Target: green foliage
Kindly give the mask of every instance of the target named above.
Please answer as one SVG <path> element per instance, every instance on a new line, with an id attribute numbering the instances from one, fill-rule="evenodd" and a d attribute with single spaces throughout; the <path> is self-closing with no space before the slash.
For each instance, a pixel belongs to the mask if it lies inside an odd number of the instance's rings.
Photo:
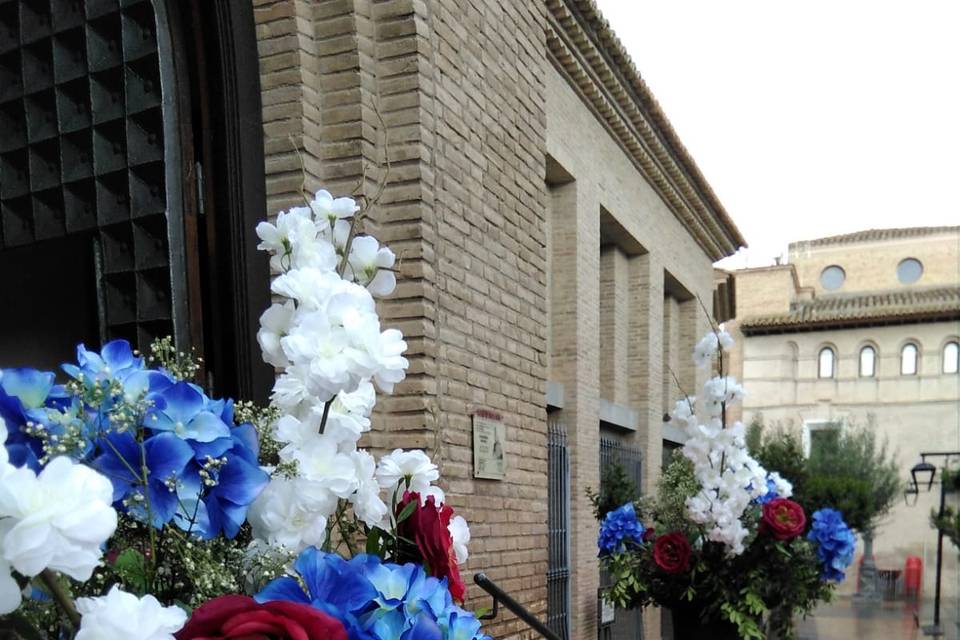
<path id="1" fill-rule="evenodd" d="M 960 513 L 949 507 L 945 507 L 943 518 L 938 518 L 936 512 L 931 512 L 931 526 L 935 529 L 943 531 L 944 535 L 948 537 L 954 545 L 960 548 Z"/>
<path id="2" fill-rule="evenodd" d="M 902 491 L 899 466 L 894 455 L 889 452 L 887 440 L 879 440 L 872 424 L 865 426 L 851 426 L 844 428 L 830 444 L 812 452 L 807 465 L 809 478 L 832 478 L 836 480 L 805 488 L 803 498 L 808 504 L 830 505 L 842 512 L 847 523 L 854 529 L 861 532 L 872 531 L 883 517 L 890 511 Z"/>
<path id="3" fill-rule="evenodd" d="M 807 515 L 823 507 L 831 507 L 840 511 L 851 528 L 861 532 L 872 531 L 895 504 L 902 490 L 899 467 L 895 457 L 889 450 L 887 441 L 879 439 L 871 420 L 866 426 L 849 425 L 842 429 L 820 432 L 812 444 L 809 458 L 804 456 L 802 443 L 797 433 L 783 429 L 765 431 L 760 418 L 755 418 L 748 441 L 751 453 L 765 468 L 777 471 L 794 485 L 793 499 L 802 505 Z"/>
<path id="4" fill-rule="evenodd" d="M 594 492 L 592 488 L 587 488 L 586 493 L 593 506 L 595 518 L 601 520 L 610 512 L 629 502 L 636 502 L 639 498 L 639 489 L 627 473 L 623 465 L 618 462 L 614 462 L 602 469 L 601 486 L 601 492 Z"/>
<path id="5" fill-rule="evenodd" d="M 794 498 L 803 494 L 808 475 L 808 472 L 801 439 L 795 432 L 780 428 L 767 432 L 762 424 L 762 419 L 759 415 L 754 418 L 749 428 L 747 441 L 749 452 L 765 469 L 777 471 L 781 476 L 791 482 L 794 488 Z"/>
<path id="6" fill-rule="evenodd" d="M 680 531 L 689 534 L 695 533 L 687 515 L 686 500 L 699 492 L 699 485 L 695 476 L 692 463 L 682 454 L 681 450 L 675 450 L 672 455 L 671 461 L 663 471 L 657 486 L 656 500 L 642 501 L 644 513 L 649 513 L 659 528 L 659 532 Z"/>

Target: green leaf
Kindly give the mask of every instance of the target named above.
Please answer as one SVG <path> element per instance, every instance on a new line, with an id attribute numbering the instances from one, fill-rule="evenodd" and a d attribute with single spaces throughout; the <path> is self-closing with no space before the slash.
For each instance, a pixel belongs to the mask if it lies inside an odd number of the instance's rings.
<path id="1" fill-rule="evenodd" d="M 405 506 L 397 518 L 397 522 L 398 524 L 404 521 L 410 517 L 419 505 L 417 500 L 413 500 Z"/>
<path id="2" fill-rule="evenodd" d="M 147 591 L 146 560 L 141 552 L 133 548 L 129 548 L 120 553 L 113 565 L 113 568 L 127 587 L 141 595 Z"/>
<path id="3" fill-rule="evenodd" d="M 381 543 L 382 535 L 382 530 L 378 528 L 374 528 L 368 533 L 366 543 L 365 549 L 368 554 L 380 555 L 382 547 Z"/>

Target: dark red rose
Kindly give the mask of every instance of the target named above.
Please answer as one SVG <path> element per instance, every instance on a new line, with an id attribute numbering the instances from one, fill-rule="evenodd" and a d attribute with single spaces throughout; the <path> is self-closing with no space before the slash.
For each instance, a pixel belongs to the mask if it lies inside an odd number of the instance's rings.
<path id="1" fill-rule="evenodd" d="M 656 564 L 665 573 L 673 575 L 685 572 L 688 568 L 692 551 L 689 543 L 685 535 L 679 532 L 674 532 L 657 537 L 653 546 L 653 557 Z"/>
<path id="2" fill-rule="evenodd" d="M 761 524 L 761 530 L 770 533 L 777 541 L 786 541 L 798 536 L 805 530 L 806 518 L 801 506 L 795 502 L 785 498 L 776 498 L 763 505 Z"/>
<path id="3" fill-rule="evenodd" d="M 348 636 L 344 627 L 338 620 L 308 605 L 282 601 L 274 601 L 261 604 L 249 597 L 240 595 L 226 595 L 208 601 L 195 610 L 185 626 L 174 636 L 178 640 L 250 640 L 257 639 L 290 640 L 347 640 Z"/>
<path id="4" fill-rule="evenodd" d="M 433 496 L 428 496 L 426 503 L 421 505 L 420 495 L 415 492 L 406 492 L 397 507 L 397 516 L 401 514 L 407 505 L 415 501 L 417 506 L 408 518 L 398 524 L 398 535 L 415 543 L 430 574 L 439 578 L 447 577 L 451 595 L 454 600 L 460 603 L 464 602 L 466 587 L 460 576 L 453 547 L 453 540 L 448 528 L 454 510 L 445 504 L 438 507 Z"/>
<path id="5" fill-rule="evenodd" d="M 642 542 L 647 543 L 654 540 L 656 536 L 655 535 L 655 531 L 653 527 L 650 527 L 645 530 L 642 537 Z"/>

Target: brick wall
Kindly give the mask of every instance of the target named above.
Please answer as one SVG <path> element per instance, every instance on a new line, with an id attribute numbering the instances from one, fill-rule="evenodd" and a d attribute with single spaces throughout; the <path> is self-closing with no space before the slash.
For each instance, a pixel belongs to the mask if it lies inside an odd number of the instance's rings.
<path id="1" fill-rule="evenodd" d="M 386 186 L 364 223 L 365 229 L 389 244 L 400 259 L 397 291 L 379 305 L 385 324 L 402 329 L 408 341 L 409 375 L 392 396 L 381 396 L 367 447 L 424 447 L 442 467 L 449 500 L 470 521 L 474 540 L 465 578 L 481 569 L 539 616 L 545 612 L 546 533 L 545 314 L 545 183 L 543 70 L 545 57 L 543 6 L 493 1 L 415 0 L 255 0 L 264 106 L 269 207 L 274 212 L 299 201 L 302 182 L 309 192 L 321 186 L 335 192 L 373 199 L 383 178 Z M 481 407 L 501 412 L 507 427 L 507 477 L 505 481 L 473 480 L 471 413 Z M 487 630 L 498 637 L 528 637 L 521 624 L 505 612 Z M 489 605 L 474 586 L 470 606 Z"/>

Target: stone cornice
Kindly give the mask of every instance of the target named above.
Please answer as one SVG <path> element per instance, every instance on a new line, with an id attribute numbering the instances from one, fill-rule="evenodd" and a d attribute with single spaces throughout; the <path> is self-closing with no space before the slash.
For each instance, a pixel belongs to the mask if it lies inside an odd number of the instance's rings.
<path id="1" fill-rule="evenodd" d="M 550 60 L 607 129 L 711 259 L 718 260 L 733 253 L 746 242 L 679 139 L 616 36 L 591 0 L 546 0 L 548 15 L 546 38 Z"/>

